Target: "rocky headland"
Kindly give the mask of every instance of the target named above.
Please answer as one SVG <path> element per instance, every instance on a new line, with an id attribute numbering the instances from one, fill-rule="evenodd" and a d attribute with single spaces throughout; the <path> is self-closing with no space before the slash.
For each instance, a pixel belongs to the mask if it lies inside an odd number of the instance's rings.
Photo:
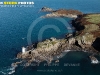
<path id="1" fill-rule="evenodd" d="M 84 14 L 80 15 L 75 19 L 72 21 L 72 25 L 75 27 L 76 31 L 75 33 L 69 34 L 65 34 L 66 36 L 66 38 L 61 39 L 51 38 L 46 40 L 42 42 L 39 42 L 34 49 L 33 44 L 31 48 L 27 47 L 22 49 L 23 50 L 23 49 L 25 50 L 21 52 L 17 54 L 17 58 L 22 60 L 19 62 L 13 63 L 13 67 L 15 64 L 15 66 L 21 63 L 23 63 L 28 64 L 25 66 L 29 66 L 31 63 L 35 62 L 39 64 L 40 63 L 44 61 L 48 61 L 47 62 L 49 65 L 54 59 L 56 63 L 56 61 L 60 60 L 59 59 L 64 56 L 62 56 L 64 52 L 74 51 L 78 51 L 87 52 L 89 53 L 89 58 L 91 59 L 91 63 L 93 63 L 97 64 L 98 62 L 97 58 L 95 58 L 95 55 L 100 55 L 100 14 Z M 55 11 L 55 13 L 57 12 L 61 13 L 62 12 L 68 14 L 65 10 L 57 10 L 59 11 Z M 74 12 L 72 12 L 76 14 L 78 13 Z M 63 12 L 64 11 L 66 12 Z"/>
<path id="2" fill-rule="evenodd" d="M 82 15 L 83 13 L 77 10 L 69 9 L 64 9 L 54 10 L 50 8 L 45 8 L 47 7 L 43 8 L 40 10 L 45 11 L 50 11 L 52 12 L 43 16 L 42 17 L 42 18 L 46 18 L 57 17 L 66 17 L 73 18 L 77 18 L 78 15 Z"/>

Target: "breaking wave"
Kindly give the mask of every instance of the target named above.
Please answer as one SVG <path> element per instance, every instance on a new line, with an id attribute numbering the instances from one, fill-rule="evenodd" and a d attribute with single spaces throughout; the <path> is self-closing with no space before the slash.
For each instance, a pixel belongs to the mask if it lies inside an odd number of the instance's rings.
<path id="1" fill-rule="evenodd" d="M 11 67 L 7 67 L 3 68 L 0 72 L 0 75 L 10 75 L 14 73 L 15 73 L 15 69 L 16 67 L 9 66 Z"/>

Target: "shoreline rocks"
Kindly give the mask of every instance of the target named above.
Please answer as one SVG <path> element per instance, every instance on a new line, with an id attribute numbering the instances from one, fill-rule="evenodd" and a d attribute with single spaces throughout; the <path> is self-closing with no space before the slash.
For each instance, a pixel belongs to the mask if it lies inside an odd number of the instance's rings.
<path id="1" fill-rule="evenodd" d="M 67 39 L 62 39 L 50 38 L 52 39 L 48 39 L 42 42 L 40 42 L 37 44 L 37 48 L 36 48 L 33 50 L 28 50 L 23 54 L 24 53 L 19 53 L 17 56 L 17 58 L 22 60 L 26 61 L 28 65 L 26 66 L 28 66 L 33 62 L 35 62 L 39 64 L 40 63 L 44 61 L 45 61 L 49 64 L 54 60 L 58 60 L 64 56 L 63 53 L 66 54 L 67 52 L 74 51 L 79 51 L 91 53 L 93 54 L 97 52 L 90 47 L 89 49 L 84 49 L 77 46 L 75 44 L 76 41 L 75 38 L 69 38 L 68 42 Z M 90 51 L 91 49 L 92 51 L 93 52 Z M 56 58 L 57 59 L 54 58 L 55 56 Z M 23 63 L 22 61 L 21 63 Z"/>
<path id="2" fill-rule="evenodd" d="M 52 13 L 50 14 L 46 14 L 45 16 L 41 16 L 41 18 L 46 18 L 59 17 L 66 17 L 73 18 L 77 18 L 77 15 L 69 14 L 68 15 L 64 14 Z"/>

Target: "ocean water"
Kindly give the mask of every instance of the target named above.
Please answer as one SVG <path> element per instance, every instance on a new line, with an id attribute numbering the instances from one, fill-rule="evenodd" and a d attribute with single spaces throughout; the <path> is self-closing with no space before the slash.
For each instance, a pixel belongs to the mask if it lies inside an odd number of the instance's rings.
<path id="1" fill-rule="evenodd" d="M 71 18 L 61 18 L 66 21 L 68 21 L 67 22 L 66 26 L 60 19 L 60 21 L 55 18 L 42 19 L 41 21 L 37 21 L 40 16 L 47 14 L 39 11 L 41 8 L 45 6 L 55 9 L 63 8 L 68 9 L 74 9 L 82 11 L 84 13 L 100 13 L 100 0 L 69 0 L 71 1 L 63 0 L 23 0 L 26 1 L 33 1 L 35 2 L 34 7 L 23 8 L 25 7 L 20 8 L 16 7 L 17 8 L 4 8 L 0 7 L 0 75 L 8 75 L 9 72 L 13 72 L 12 75 L 52 75 L 50 74 L 55 75 L 100 75 L 100 65 L 94 65 L 90 64 L 90 61 L 87 53 L 79 52 L 71 52 L 67 53 L 65 57 L 61 58 L 60 61 L 59 66 L 44 66 L 42 65 L 46 62 L 40 64 L 40 66 L 33 66 L 25 68 L 26 67 L 21 66 L 17 67 L 15 71 L 16 72 L 14 72 L 14 68 L 11 68 L 11 63 L 12 63 L 18 60 L 14 59 L 16 58 L 16 54 L 21 51 L 21 47 L 23 46 L 27 46 L 29 41 L 28 42 L 27 36 L 29 31 L 28 31 L 32 24 L 36 21 L 37 23 L 34 27 L 31 33 L 31 42 L 39 42 L 38 38 L 41 40 L 39 41 L 43 40 L 47 39 L 51 37 L 62 38 L 64 38 L 66 33 L 71 32 L 73 32 L 66 28 L 70 23 Z M 39 32 L 41 29 L 42 28 L 45 30 L 43 34 L 40 31 L 40 34 L 42 34 L 42 39 L 40 38 L 41 36 L 39 36 Z M 72 66 L 71 64 L 76 64 L 76 66 Z M 15 1 L 24 1 L 22 0 L 14 0 Z M 100 56 L 97 56 L 99 60 L 100 60 Z M 67 66 L 64 66 L 64 64 L 67 64 Z M 0 1 L 4 1 L 5 0 L 0 0 Z M 8 1 L 12 1 L 12 0 L 8 0 Z M 52 69 L 53 71 L 53 72 L 51 71 Z M 53 28 L 51 27 L 54 26 Z M 78 67 L 77 65 L 78 63 Z M 43 30 L 42 31 L 43 33 Z M 40 71 L 41 70 L 43 71 Z"/>

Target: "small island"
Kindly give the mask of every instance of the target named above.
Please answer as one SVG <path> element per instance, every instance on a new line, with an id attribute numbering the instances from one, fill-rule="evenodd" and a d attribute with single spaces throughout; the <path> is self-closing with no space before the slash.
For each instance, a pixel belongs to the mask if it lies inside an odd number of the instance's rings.
<path id="1" fill-rule="evenodd" d="M 47 62 L 49 65 L 53 60 L 61 62 L 59 60 L 62 56 L 63 52 L 76 51 L 80 51 L 89 53 L 89 56 L 87 56 L 91 59 L 91 63 L 97 64 L 99 63 L 96 57 L 94 56 L 96 55 L 100 55 L 100 14 L 82 14 L 81 12 L 77 12 L 77 10 L 69 10 L 69 11 L 62 9 L 56 11 L 52 11 L 52 13 L 62 14 L 58 17 L 60 17 L 64 14 L 66 14 L 68 17 L 68 13 L 70 14 L 77 15 L 77 17 L 73 20 L 72 21 L 72 25 L 75 27 L 76 31 L 75 33 L 69 34 L 65 34 L 66 36 L 66 38 L 60 39 L 53 38 L 53 37 L 49 39 L 44 40 L 46 41 L 40 42 L 38 43 L 34 49 L 33 44 L 31 48 L 29 48 L 29 46 L 25 48 L 23 48 L 22 52 L 18 53 L 17 56 L 18 59 L 22 59 L 20 60 L 22 61 L 13 63 L 13 67 L 15 64 L 15 66 L 21 63 L 26 63 L 28 67 L 31 63 L 35 62 L 39 64 L 40 63 L 44 61 L 48 61 Z"/>

